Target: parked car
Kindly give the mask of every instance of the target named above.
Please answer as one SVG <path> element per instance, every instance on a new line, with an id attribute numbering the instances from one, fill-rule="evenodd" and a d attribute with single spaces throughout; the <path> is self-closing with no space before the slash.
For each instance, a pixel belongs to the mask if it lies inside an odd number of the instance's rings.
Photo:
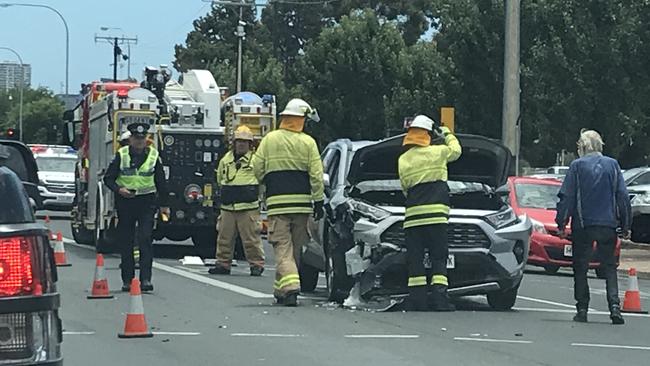
<path id="1" fill-rule="evenodd" d="M 631 200 L 632 212 L 633 219 L 632 226 L 632 241 L 639 243 L 650 243 L 650 167 L 640 167 L 626 170 L 623 174 Z"/>
<path id="2" fill-rule="evenodd" d="M 75 165 L 77 161 L 76 151 L 70 147 L 53 145 L 29 145 L 36 160 L 38 166 L 39 188 L 44 199 L 44 204 L 46 209 L 55 210 L 71 210 L 75 194 Z"/>
<path id="3" fill-rule="evenodd" d="M 330 301 L 342 302 L 347 298 L 353 285 L 358 282 L 361 297 L 366 300 L 376 296 L 402 296 L 407 293 L 408 272 L 406 262 L 405 234 L 402 227 L 405 213 L 405 199 L 398 178 L 398 158 L 402 151 L 403 135 L 377 142 L 366 141 L 356 142 L 344 139 L 331 142 L 322 154 L 326 186 L 326 218 L 322 220 L 317 238 L 323 246 L 326 257 L 326 275 Z M 494 188 L 503 185 L 506 181 L 512 156 L 505 147 L 496 141 L 478 136 L 458 134 L 464 153 L 460 159 L 449 165 L 449 185 L 451 193 L 451 205 L 448 236 L 450 251 L 448 262 L 449 293 L 456 296 L 486 294 L 489 304 L 496 309 L 509 309 L 514 305 L 528 255 L 531 221 L 526 217 L 517 217 L 512 209 L 495 194 Z"/>
<path id="4" fill-rule="evenodd" d="M 517 215 L 526 215 L 531 218 L 533 229 L 530 244 L 530 251 L 527 262 L 532 265 L 543 267 L 547 273 L 554 274 L 562 267 L 571 267 L 573 262 L 572 257 L 573 253 L 571 240 L 559 237 L 555 219 L 556 213 L 557 195 L 562 185 L 561 181 L 550 178 L 544 179 L 525 177 L 509 177 L 507 185 L 498 190 L 504 196 Z M 605 274 L 601 271 L 596 249 L 588 268 L 595 269 L 598 277 L 602 278 Z M 616 247 L 617 262 L 620 255 L 620 239 Z M 571 231 L 567 226 L 566 233 L 570 235 Z"/>
<path id="5" fill-rule="evenodd" d="M 62 333 L 61 321 L 58 315 L 60 299 L 56 288 L 57 274 L 47 229 L 41 224 L 36 222 L 33 211 L 34 203 L 40 201 L 39 193 L 36 185 L 38 181 L 36 164 L 32 155 L 28 148 L 20 142 L 0 140 L 0 194 L 3 198 L 3 204 L 0 210 L 0 365 L 62 365 L 61 351 Z"/>
<path id="6" fill-rule="evenodd" d="M 569 170 L 569 167 L 567 166 L 552 166 L 548 168 L 547 167 L 546 174 L 562 175 L 562 176 L 566 175 Z"/>

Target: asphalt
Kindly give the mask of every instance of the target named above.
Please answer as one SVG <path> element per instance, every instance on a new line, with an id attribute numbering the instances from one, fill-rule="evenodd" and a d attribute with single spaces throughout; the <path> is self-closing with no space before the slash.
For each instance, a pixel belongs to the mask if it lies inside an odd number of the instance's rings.
<path id="1" fill-rule="evenodd" d="M 336 307 L 325 300 L 323 277 L 316 293 L 301 298 L 299 308 L 274 307 L 271 292 L 274 271 L 272 257 L 263 278 L 250 278 L 245 263 L 235 268 L 232 276 L 210 276 L 206 267 L 182 265 L 178 259 L 192 252 L 190 247 L 166 244 L 157 246 L 154 274 L 155 293 L 143 295 L 147 323 L 157 335 L 148 339 L 118 339 L 117 334 L 124 325 L 125 314 L 129 307 L 129 295 L 120 292 L 119 259 L 113 256 L 106 257 L 106 269 L 110 288 L 116 298 L 109 300 L 86 300 L 94 271 L 94 248 L 75 244 L 71 239 L 69 221 L 57 218 L 60 214 L 53 214 L 50 225 L 53 231 L 61 231 L 66 239 L 67 259 L 73 266 L 59 268 L 59 291 L 62 296 L 61 316 L 65 328 L 63 350 L 66 365 L 202 365 L 206 364 L 323 365 L 453 365 L 573 365 L 611 365 L 623 362 L 632 365 L 645 365 L 650 357 L 649 327 L 650 315 L 628 315 L 626 326 L 612 326 L 606 313 L 605 284 L 593 276 L 590 280 L 592 298 L 590 324 L 578 324 L 571 321 L 574 309 L 571 273 L 565 270 L 552 277 L 533 267 L 526 273 L 515 310 L 507 312 L 491 311 L 483 297 L 462 298 L 456 302 L 460 310 L 454 313 L 376 313 Z M 642 303 L 647 308 L 650 304 L 650 281 L 640 280 Z M 627 279 L 620 277 L 621 293 L 626 289 Z"/>

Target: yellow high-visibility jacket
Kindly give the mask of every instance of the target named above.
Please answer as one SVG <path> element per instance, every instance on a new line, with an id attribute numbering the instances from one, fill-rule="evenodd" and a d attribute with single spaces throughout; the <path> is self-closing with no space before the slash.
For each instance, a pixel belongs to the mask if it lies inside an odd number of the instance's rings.
<path id="1" fill-rule="evenodd" d="M 269 216 L 285 214 L 304 213 L 308 214 L 312 213 L 312 202 L 324 201 L 323 169 L 316 143 L 312 137 L 302 132 L 296 132 L 284 129 L 278 129 L 267 134 L 262 140 L 254 156 L 253 165 L 257 179 L 266 185 L 266 196 L 267 212 Z"/>
<path id="2" fill-rule="evenodd" d="M 449 189 L 446 182 L 448 177 L 447 168 L 447 163 L 458 159 L 462 152 L 461 147 L 456 137 L 449 132 L 445 137 L 445 145 L 416 146 L 411 148 L 400 156 L 398 166 L 401 185 L 406 195 L 406 210 L 404 228 L 435 224 L 443 224 L 448 222 L 449 210 Z"/>
<path id="3" fill-rule="evenodd" d="M 220 161 L 216 173 L 217 184 L 220 188 L 221 196 L 221 209 L 227 211 L 238 211 L 251 210 L 259 208 L 259 184 L 254 172 L 252 163 L 253 153 L 249 152 L 236 161 L 233 151 L 229 151 Z"/>
<path id="4" fill-rule="evenodd" d="M 148 147 L 147 156 L 143 164 L 138 168 L 131 167 L 131 159 L 129 151 L 129 146 L 123 146 L 118 151 L 120 158 L 120 173 L 115 182 L 120 186 L 130 190 L 134 190 L 136 195 L 142 195 L 156 193 L 156 188 L 154 176 L 155 168 L 159 155 L 158 151 L 152 147 Z"/>

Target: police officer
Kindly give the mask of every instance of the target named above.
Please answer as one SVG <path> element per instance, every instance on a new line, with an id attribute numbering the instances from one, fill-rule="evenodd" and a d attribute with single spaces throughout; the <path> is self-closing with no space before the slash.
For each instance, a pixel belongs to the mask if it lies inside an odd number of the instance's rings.
<path id="1" fill-rule="evenodd" d="M 261 276 L 264 270 L 264 255 L 260 233 L 261 224 L 259 210 L 259 184 L 253 170 L 252 159 L 253 155 L 252 146 L 254 139 L 253 134 L 247 126 L 242 125 L 237 128 L 234 135 L 235 144 L 233 150 L 228 152 L 220 161 L 216 172 L 217 184 L 221 190 L 221 198 L 220 215 L 218 219 L 217 260 L 216 266 L 208 271 L 212 274 L 230 274 L 234 242 L 238 234 L 242 241 L 246 257 L 249 263 L 251 276 Z"/>
<path id="2" fill-rule="evenodd" d="M 408 282 L 409 294 L 406 303 L 406 310 L 425 311 L 431 309 L 437 311 L 455 311 L 449 299 L 447 292 L 448 283 L 446 266 L 448 254 L 447 231 L 447 224 L 449 212 L 449 189 L 447 183 L 447 163 L 458 159 L 461 154 L 461 147 L 455 136 L 445 127 L 434 129 L 434 121 L 427 116 L 419 115 L 412 122 L 402 144 L 407 149 L 399 158 L 398 167 L 401 186 L 406 195 L 406 210 L 404 224 L 408 254 L 407 258 L 409 274 Z M 432 276 L 430 281 L 424 265 L 425 249 L 428 249 L 432 266 Z M 444 139 L 444 144 L 431 145 L 432 137 Z M 432 304 L 427 303 L 429 285 L 432 285 Z"/>
<path id="3" fill-rule="evenodd" d="M 152 235 L 155 212 L 161 207 L 161 214 L 169 215 L 169 208 L 165 207 L 167 202 L 168 192 L 163 167 L 157 150 L 152 146 L 147 146 L 146 137 L 150 125 L 143 123 L 134 123 L 127 127 L 131 135 L 128 146 L 121 147 L 108 168 L 103 181 L 116 195 L 116 206 L 119 218 L 117 228 L 121 244 L 121 274 L 123 283 L 122 291 L 130 291 L 130 283 L 135 274 L 133 252 L 133 246 L 136 239 L 141 252 L 140 259 L 140 278 L 142 291 L 153 291 L 153 286 L 151 281 L 153 256 Z"/>
<path id="4" fill-rule="evenodd" d="M 266 188 L 266 203 L 269 220 L 268 239 L 274 249 L 277 265 L 274 293 L 277 303 L 287 306 L 296 306 L 300 285 L 299 273 L 296 263 L 300 263 L 301 248 L 310 240 L 307 227 L 310 214 L 317 220 L 323 217 L 323 169 L 317 145 L 313 138 L 302 132 L 307 118 L 318 122 L 319 118 L 315 109 L 301 99 L 292 99 L 280 114 L 281 118 L 279 129 L 268 133 L 262 140 L 253 160 L 255 173 L 259 181 L 264 183 Z"/>

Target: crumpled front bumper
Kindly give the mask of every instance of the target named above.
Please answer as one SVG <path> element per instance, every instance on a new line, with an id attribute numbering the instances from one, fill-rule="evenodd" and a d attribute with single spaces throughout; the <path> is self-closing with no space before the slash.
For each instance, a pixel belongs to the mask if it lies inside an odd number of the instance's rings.
<path id="1" fill-rule="evenodd" d="M 526 216 L 520 217 L 517 223 L 497 230 L 481 217 L 460 215 L 456 216 L 452 213 L 449 222 L 451 233 L 449 239 L 450 243 L 449 254 L 454 257 L 455 267 L 448 269 L 450 294 L 461 295 L 482 294 L 493 291 L 506 290 L 517 286 L 523 276 L 528 254 L 532 227 L 530 219 Z M 347 274 L 361 276 L 362 293 L 373 291 L 382 291 L 381 284 L 387 280 L 400 284 L 401 291 L 407 291 L 406 249 L 404 232 L 401 226 L 404 216 L 391 216 L 379 222 L 372 222 L 366 219 L 361 219 L 356 222 L 354 228 L 354 239 L 357 244 L 346 253 Z M 384 272 L 395 276 L 395 266 L 404 268 L 400 273 L 400 279 L 382 279 Z M 472 233 L 483 233 L 480 241 L 475 240 L 476 236 L 465 236 L 460 228 L 471 228 Z M 378 262 L 375 255 L 379 250 L 382 254 L 382 259 Z"/>

